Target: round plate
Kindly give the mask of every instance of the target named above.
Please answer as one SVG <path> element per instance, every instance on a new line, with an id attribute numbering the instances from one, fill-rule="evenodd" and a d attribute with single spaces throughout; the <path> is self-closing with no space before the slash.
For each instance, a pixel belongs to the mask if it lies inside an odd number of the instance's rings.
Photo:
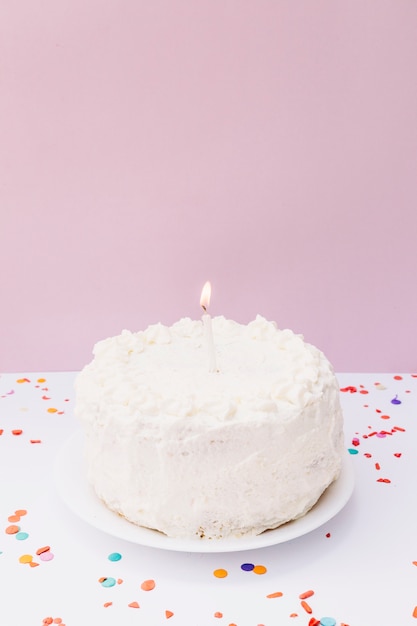
<path id="1" fill-rule="evenodd" d="M 137 526 L 107 508 L 96 495 L 86 478 L 86 468 L 83 456 L 82 432 L 76 432 L 68 440 L 58 454 L 55 469 L 56 486 L 62 499 L 75 514 L 94 527 L 113 536 L 141 545 L 169 550 L 189 552 L 233 552 L 261 548 L 285 542 L 309 533 L 325 523 L 337 514 L 347 503 L 353 491 L 354 481 L 353 466 L 348 452 L 343 460 L 341 475 L 325 492 L 313 508 L 303 517 L 256 536 L 211 540 L 171 538 L 157 531 Z"/>

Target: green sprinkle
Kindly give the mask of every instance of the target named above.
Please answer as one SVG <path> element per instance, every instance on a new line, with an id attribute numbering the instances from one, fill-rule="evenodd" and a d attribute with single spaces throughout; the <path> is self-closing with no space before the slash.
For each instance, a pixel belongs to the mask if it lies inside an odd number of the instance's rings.
<path id="1" fill-rule="evenodd" d="M 358 454 L 359 451 L 358 450 L 353 448 L 349 448 L 348 451 L 351 455 L 355 455 Z"/>

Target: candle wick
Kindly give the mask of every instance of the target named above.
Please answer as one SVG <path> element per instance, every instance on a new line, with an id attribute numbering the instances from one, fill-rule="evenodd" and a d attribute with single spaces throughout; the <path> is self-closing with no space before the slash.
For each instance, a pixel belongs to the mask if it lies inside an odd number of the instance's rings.
<path id="1" fill-rule="evenodd" d="M 203 304 L 201 305 L 203 310 L 204 310 L 204 311 L 206 314 L 207 310 L 206 306 Z"/>

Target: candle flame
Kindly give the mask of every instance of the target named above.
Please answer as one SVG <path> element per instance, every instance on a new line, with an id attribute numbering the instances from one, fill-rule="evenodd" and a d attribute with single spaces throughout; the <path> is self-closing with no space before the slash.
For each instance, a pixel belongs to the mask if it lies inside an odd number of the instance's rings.
<path id="1" fill-rule="evenodd" d="M 201 293 L 200 304 L 204 311 L 207 311 L 207 309 L 210 303 L 211 293 L 211 285 L 209 281 L 207 281 L 204 286 Z"/>

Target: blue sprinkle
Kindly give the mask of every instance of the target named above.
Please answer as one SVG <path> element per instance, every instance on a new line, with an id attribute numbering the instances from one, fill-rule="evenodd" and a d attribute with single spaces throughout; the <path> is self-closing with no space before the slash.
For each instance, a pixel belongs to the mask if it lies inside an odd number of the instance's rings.
<path id="1" fill-rule="evenodd" d="M 112 587 L 116 585 L 116 580 L 113 578 L 109 577 L 102 581 L 102 583 L 101 583 L 103 587 Z"/>
<path id="2" fill-rule="evenodd" d="M 120 553 L 115 552 L 110 554 L 109 553 L 108 559 L 111 561 L 115 562 L 121 560 L 122 556 Z"/>
<path id="3" fill-rule="evenodd" d="M 392 404 L 397 405 L 401 404 L 401 400 L 398 399 L 398 395 L 396 395 L 391 401 Z"/>
<path id="4" fill-rule="evenodd" d="M 249 563 L 245 563 L 241 565 L 241 569 L 245 571 L 252 571 L 254 568 L 255 567 L 254 564 Z"/>
<path id="5" fill-rule="evenodd" d="M 320 626 L 336 626 L 336 619 L 332 617 L 322 617 L 320 621 Z"/>
<path id="6" fill-rule="evenodd" d="M 359 451 L 356 449 L 352 448 L 348 448 L 348 452 L 352 455 L 354 455 L 358 454 Z"/>
<path id="7" fill-rule="evenodd" d="M 29 536 L 30 535 L 26 532 L 19 532 L 15 534 L 15 538 L 18 540 L 26 540 Z"/>

